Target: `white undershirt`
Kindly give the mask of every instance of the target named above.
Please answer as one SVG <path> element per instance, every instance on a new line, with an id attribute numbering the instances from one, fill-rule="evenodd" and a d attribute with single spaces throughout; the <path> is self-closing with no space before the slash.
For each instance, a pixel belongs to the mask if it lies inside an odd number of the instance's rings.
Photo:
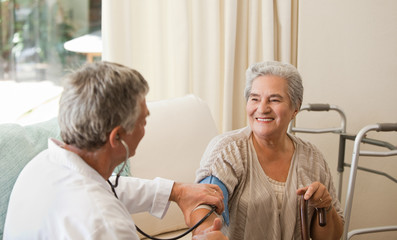
<path id="1" fill-rule="evenodd" d="M 277 205 L 279 212 L 281 211 L 283 200 L 285 189 L 285 182 L 280 182 L 273 179 L 267 176 L 267 178 L 271 185 L 273 190 L 274 190 L 275 195 L 277 200 Z"/>

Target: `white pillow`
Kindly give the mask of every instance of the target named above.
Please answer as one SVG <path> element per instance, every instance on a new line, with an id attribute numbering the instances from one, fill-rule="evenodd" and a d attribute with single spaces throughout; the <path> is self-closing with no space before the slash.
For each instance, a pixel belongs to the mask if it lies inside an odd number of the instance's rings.
<path id="1" fill-rule="evenodd" d="M 135 156 L 130 159 L 130 170 L 132 176 L 150 179 L 157 177 L 161 177 L 174 180 L 180 182 L 193 183 L 195 178 L 195 172 L 199 165 L 201 157 L 207 145 L 212 138 L 218 134 L 215 123 L 213 119 L 208 106 L 204 101 L 193 95 L 189 95 L 184 97 L 174 99 L 148 102 L 148 108 L 151 114 L 147 119 L 146 133 L 138 147 Z M 133 218 L 137 225 L 144 231 L 153 235 L 166 232 L 178 230 L 182 228 L 186 228 L 182 212 L 175 203 L 172 203 L 164 219 L 159 220 L 148 214 L 134 214 Z"/>

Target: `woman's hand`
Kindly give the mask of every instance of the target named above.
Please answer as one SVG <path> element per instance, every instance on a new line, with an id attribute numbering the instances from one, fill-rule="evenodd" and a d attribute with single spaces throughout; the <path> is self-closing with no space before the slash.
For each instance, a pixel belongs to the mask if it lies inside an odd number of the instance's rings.
<path id="1" fill-rule="evenodd" d="M 327 189 L 324 185 L 319 182 L 313 182 L 313 183 L 306 187 L 298 189 L 297 192 L 298 195 L 304 195 L 304 199 L 309 201 L 308 202 L 309 206 L 317 208 L 326 208 L 328 211 L 332 203 L 332 198 L 329 193 Z"/>
<path id="2" fill-rule="evenodd" d="M 311 224 L 310 234 L 312 240 L 321 239 L 321 240 L 330 239 L 335 240 L 340 239 L 343 232 L 343 223 L 342 219 L 335 210 L 332 206 L 332 198 L 329 193 L 327 189 L 324 185 L 319 182 L 312 182 L 309 186 L 298 189 L 297 192 L 298 195 L 304 195 L 304 199 L 307 200 L 309 205 L 316 208 L 324 208 L 327 210 L 326 217 L 326 226 L 322 227 L 318 224 Z M 313 219 L 317 217 L 316 211 L 314 210 Z"/>
<path id="3" fill-rule="evenodd" d="M 212 226 L 208 228 L 201 232 L 195 234 L 192 240 L 228 240 L 228 238 L 224 235 L 223 235 L 221 231 L 220 231 L 222 227 L 222 223 L 221 219 L 217 218 L 214 221 Z"/>

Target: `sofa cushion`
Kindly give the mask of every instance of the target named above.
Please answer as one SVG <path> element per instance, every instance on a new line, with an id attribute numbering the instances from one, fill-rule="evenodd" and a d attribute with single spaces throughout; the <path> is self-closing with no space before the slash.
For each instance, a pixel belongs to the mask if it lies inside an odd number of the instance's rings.
<path id="1" fill-rule="evenodd" d="M 60 139 L 58 123 L 56 118 L 43 122 L 31 125 L 23 126 L 16 124 L 0 124 L 0 172 L 0 193 L 1 191 L 0 200 L 0 238 L 3 236 L 4 224 L 10 195 L 15 182 L 20 172 L 29 161 L 41 151 L 47 148 L 47 142 L 49 137 Z"/>
<path id="2" fill-rule="evenodd" d="M 0 124 L 0 170 L 2 174 L 0 176 L 0 192 L 2 193 L 0 196 L 0 239 L 2 238 L 5 220 L 9 199 L 12 189 L 19 174 L 27 163 L 39 153 L 48 148 L 48 139 L 53 138 L 61 140 L 59 127 L 57 118 L 54 118 L 47 121 L 25 126 L 22 126 L 18 124 Z M 120 174 L 128 177 L 130 168 L 128 162 L 126 166 Z M 121 163 L 113 172 L 118 173 L 122 165 Z"/>
<path id="3" fill-rule="evenodd" d="M 146 132 L 144 137 L 137 148 L 136 155 L 130 159 L 130 171 L 133 176 L 149 179 L 157 177 L 161 177 L 185 183 L 193 183 L 195 179 L 195 171 L 199 166 L 202 154 L 203 154 L 208 143 L 218 132 L 208 106 L 204 101 L 192 95 L 166 100 L 148 102 L 148 108 L 151 114 L 147 119 Z M 133 215 L 133 219 L 142 230 L 152 235 L 173 231 L 186 228 L 183 215 L 177 204 L 172 202 L 168 211 L 163 220 L 155 219 L 147 213 L 142 213 Z"/>

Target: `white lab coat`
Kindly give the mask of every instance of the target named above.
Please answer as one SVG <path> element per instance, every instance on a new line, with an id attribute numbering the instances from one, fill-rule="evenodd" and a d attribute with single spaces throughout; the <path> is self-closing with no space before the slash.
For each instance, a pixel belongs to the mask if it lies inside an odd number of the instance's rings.
<path id="1" fill-rule="evenodd" d="M 135 226 L 130 214 L 133 213 L 147 211 L 159 218 L 163 217 L 169 206 L 169 198 L 174 181 L 158 178 L 151 180 L 146 180 L 129 177 L 120 177 L 119 185 L 116 189 L 119 199 L 114 196 L 109 185 L 106 180 L 87 164 L 77 155 L 58 146 L 55 141 L 50 139 L 47 150 L 43 151 L 27 164 L 17 179 L 10 198 L 4 231 L 4 239 L 106 239 L 139 239 Z"/>

